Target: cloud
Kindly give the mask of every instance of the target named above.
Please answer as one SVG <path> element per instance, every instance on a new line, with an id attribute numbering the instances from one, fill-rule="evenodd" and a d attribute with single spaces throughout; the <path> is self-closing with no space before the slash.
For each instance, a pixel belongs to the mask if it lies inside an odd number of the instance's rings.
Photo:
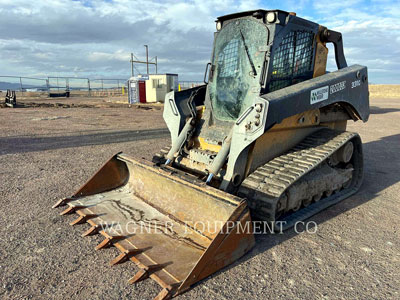
<path id="1" fill-rule="evenodd" d="M 159 68 L 160 72 L 173 72 L 180 71 L 181 76 L 196 80 L 204 71 L 205 65 L 210 57 L 216 16 L 234 11 L 237 5 L 244 7 L 256 3 L 250 2 L 221 1 L 216 4 L 211 1 L 191 1 L 183 4 L 172 0 L 163 2 L 151 1 L 129 1 L 125 0 L 103 1 L 98 0 L 80 1 L 55 0 L 51 1 L 3 0 L 0 5 L 0 47 L 3 47 L 0 53 L 2 73 L 28 75 L 32 75 L 32 69 L 37 73 L 46 73 L 56 75 L 66 71 L 68 76 L 80 75 L 76 71 L 85 72 L 84 76 L 119 77 L 128 78 L 130 69 L 129 64 L 130 52 L 144 60 L 144 44 L 148 44 L 151 57 L 158 56 L 160 64 Z M 15 52 L 7 51 L 6 47 L 16 47 Z M 145 68 L 139 65 L 136 67 L 144 72 Z"/>
<path id="2" fill-rule="evenodd" d="M 115 53 L 99 52 L 93 52 L 89 53 L 88 58 L 89 61 L 94 61 L 92 62 L 101 61 L 122 61 L 127 62 L 130 58 L 130 53 L 124 51 L 124 50 L 121 49 L 114 52 Z"/>
<path id="3" fill-rule="evenodd" d="M 148 44 L 151 58 L 157 55 L 160 72 L 179 73 L 181 80 L 201 80 L 207 62 L 210 58 L 216 17 L 235 12 L 259 8 L 272 9 L 277 8 L 290 11 L 295 7 L 298 17 L 306 16 L 317 23 L 342 32 L 344 37 L 345 52 L 348 62 L 368 65 L 372 82 L 400 82 L 399 66 L 400 48 L 400 22 L 398 18 L 400 7 L 396 7 L 389 1 L 369 1 L 353 0 L 337 3 L 330 0 L 292 0 L 286 1 L 230 0 L 213 1 L 209 0 L 193 0 L 182 2 L 171 0 L 160 1 L 112 0 L 0 0 L 0 67 L 2 75 L 50 75 L 90 77 L 114 77 L 127 78 L 130 74 L 129 60 L 131 51 L 140 59 L 145 59 L 144 44 Z M 331 56 L 328 63 L 329 68 L 334 69 L 336 64 Z M 145 65 L 136 65 L 137 69 L 145 73 Z"/>
<path id="4" fill-rule="evenodd" d="M 330 1 L 319 1 L 314 4 L 314 7 L 320 7 L 319 13 L 315 16 L 315 21 L 331 29 L 341 32 L 343 36 L 344 50 L 348 64 L 359 64 L 368 66 L 370 82 L 379 83 L 400 83 L 400 41 L 398 37 L 400 36 L 400 21 L 397 16 L 400 12 L 400 8 L 393 5 L 392 1 L 372 1 L 369 4 L 364 1 L 352 0 L 331 4 Z M 328 67 L 330 70 L 337 68 L 331 54 L 328 63 Z M 333 46 L 330 52 L 333 53 Z"/>
<path id="5" fill-rule="evenodd" d="M 335 2 L 331 0 L 318 0 L 313 3 L 313 8 L 318 11 L 323 11 L 330 12 L 342 9 L 346 7 L 352 7 L 357 5 L 358 6 L 363 1 L 359 0 L 355 0 L 337 1 Z"/>

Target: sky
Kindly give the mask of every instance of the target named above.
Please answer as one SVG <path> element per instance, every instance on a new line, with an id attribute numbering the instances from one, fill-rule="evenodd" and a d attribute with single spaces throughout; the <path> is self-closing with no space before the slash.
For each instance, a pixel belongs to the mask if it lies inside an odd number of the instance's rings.
<path id="1" fill-rule="evenodd" d="M 158 56 L 159 73 L 178 73 L 180 80 L 202 80 L 206 65 L 210 58 L 215 27 L 215 20 L 218 16 L 241 11 L 256 9 L 278 9 L 296 12 L 298 16 L 311 20 L 343 34 L 345 54 L 348 64 L 365 64 L 369 70 L 369 82 L 376 83 L 400 84 L 400 1 L 373 0 L 369 1 L 353 0 L 340 1 L 326 0 L 291 0 L 287 1 L 227 0 L 212 1 L 208 0 L 177 1 L 173 0 L 156 1 L 150 0 L 0 0 L 0 75 L 31 76 L 35 77 L 62 76 L 100 78 L 119 78 L 124 79 L 130 76 L 130 55 L 131 51 L 138 59 L 145 60 L 145 44 L 149 45 L 149 57 Z M 330 71 L 335 69 L 333 47 L 327 64 Z M 137 64 L 135 72 L 146 73 L 146 66 Z M 154 73 L 154 67 L 150 65 L 150 71 Z"/>

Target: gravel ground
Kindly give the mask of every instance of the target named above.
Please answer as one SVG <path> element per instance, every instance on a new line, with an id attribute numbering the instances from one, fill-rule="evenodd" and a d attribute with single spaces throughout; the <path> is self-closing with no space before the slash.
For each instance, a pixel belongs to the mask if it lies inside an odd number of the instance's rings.
<path id="1" fill-rule="evenodd" d="M 161 116 L 163 112 L 156 108 L 148 110 L 124 107 L 74 108 L 40 108 L 0 109 L 1 130 L 0 137 L 0 297 L 4 299 L 151 299 L 160 291 L 160 287 L 150 279 L 132 286 L 126 282 L 137 270 L 131 262 L 112 267 L 107 263 L 119 253 L 115 248 L 95 252 L 93 247 L 101 241 L 101 236 L 79 237 L 88 225 L 68 226 L 74 216 L 61 217 L 51 206 L 58 199 L 71 194 L 83 183 L 113 154 L 122 151 L 136 157 L 149 158 L 161 147 L 170 142 Z M 296 233 L 292 230 L 280 235 L 258 235 L 256 247 L 239 261 L 208 278 L 180 297 L 186 299 L 399 299 L 400 273 L 400 237 L 399 233 L 400 215 L 399 197 L 400 191 L 400 103 L 398 99 L 372 99 L 371 104 L 371 116 L 367 125 L 359 122 L 350 125 L 349 130 L 359 132 L 364 142 L 365 164 L 365 181 L 359 193 L 312 218 L 318 225 L 316 234 Z"/>

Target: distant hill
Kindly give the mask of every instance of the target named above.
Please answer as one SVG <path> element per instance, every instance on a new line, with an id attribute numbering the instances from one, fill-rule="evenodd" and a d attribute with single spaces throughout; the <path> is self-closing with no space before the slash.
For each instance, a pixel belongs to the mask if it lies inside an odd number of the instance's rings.
<path id="1" fill-rule="evenodd" d="M 2 82 L 0 80 L 0 90 L 8 90 L 6 89 L 16 90 L 20 89 L 20 84 L 18 83 Z"/>
<path id="2" fill-rule="evenodd" d="M 16 83 L 4 82 L 0 81 L 0 90 L 8 90 L 6 89 L 15 90 L 20 90 L 20 83 Z M 45 85 L 37 86 L 26 84 L 23 83 L 23 88 L 26 89 L 42 87 L 46 88 L 46 86 Z"/>

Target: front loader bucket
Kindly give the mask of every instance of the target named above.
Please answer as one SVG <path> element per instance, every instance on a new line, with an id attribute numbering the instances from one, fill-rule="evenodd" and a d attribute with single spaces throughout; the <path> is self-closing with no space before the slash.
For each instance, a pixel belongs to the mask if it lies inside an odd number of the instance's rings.
<path id="1" fill-rule="evenodd" d="M 108 161 L 90 180 L 71 197 L 59 201 L 55 206 L 69 205 L 61 214 L 77 213 L 78 217 L 71 225 L 87 222 L 92 226 L 85 232 L 84 236 L 99 233 L 105 237 L 104 241 L 97 246 L 96 250 L 113 245 L 122 253 L 112 261 L 112 265 L 125 261 L 132 261 L 140 268 L 139 272 L 128 280 L 131 284 L 149 277 L 161 285 L 163 291 L 154 299 L 166 299 L 186 291 L 190 286 L 236 260 L 252 248 L 254 244 L 250 215 L 245 201 L 237 197 L 195 181 L 186 179 L 172 171 L 153 166 L 148 161 L 138 162 L 123 154 L 117 154 Z"/>

